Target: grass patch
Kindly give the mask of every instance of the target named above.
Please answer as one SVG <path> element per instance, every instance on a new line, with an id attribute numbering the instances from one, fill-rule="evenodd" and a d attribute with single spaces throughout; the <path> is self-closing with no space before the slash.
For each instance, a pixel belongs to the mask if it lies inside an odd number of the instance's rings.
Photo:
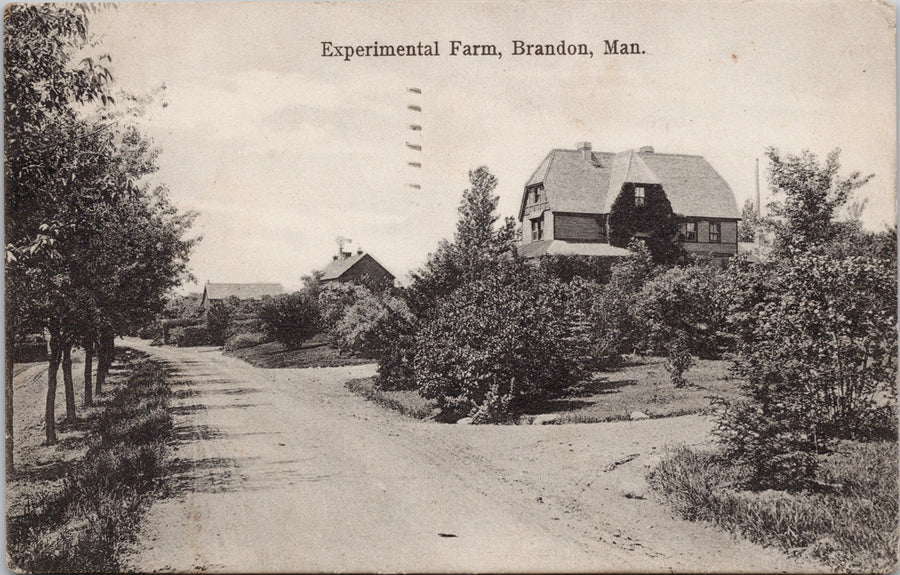
<path id="1" fill-rule="evenodd" d="M 321 334 L 312 338 L 303 344 L 300 349 L 290 350 L 276 342 L 270 342 L 241 349 L 226 350 L 225 355 L 236 357 L 245 361 L 256 367 L 269 368 L 338 367 L 370 363 L 374 360 L 347 355 L 343 355 L 335 348 L 328 344 L 326 337 Z"/>
<path id="2" fill-rule="evenodd" d="M 32 496 L 25 504 L 23 513 L 7 519 L 7 543 L 8 563 L 11 569 L 27 572 L 112 572 L 122 570 L 121 558 L 134 540 L 142 513 L 164 479 L 163 464 L 167 441 L 172 431 L 172 420 L 167 410 L 170 392 L 165 371 L 160 365 L 149 360 L 141 360 L 127 367 L 131 372 L 126 382 L 117 389 L 113 398 L 101 414 L 89 422 L 92 428 L 86 455 L 65 472 L 60 489 Z"/>
<path id="3" fill-rule="evenodd" d="M 777 546 L 792 555 L 818 559 L 838 571 L 884 573 L 893 571 L 897 567 L 898 529 L 898 447 L 896 442 L 872 443 L 844 442 L 837 452 L 823 458 L 818 480 L 824 489 L 793 492 L 775 491 L 751 492 L 737 488 L 744 473 L 714 452 L 700 452 L 682 448 L 671 453 L 647 475 L 648 482 L 679 515 L 689 520 L 711 521 L 731 532 L 761 544 Z"/>
<path id="4" fill-rule="evenodd" d="M 345 387 L 354 393 L 360 395 L 381 406 L 398 412 L 406 416 L 418 419 L 424 419 L 433 415 L 435 407 L 433 402 L 421 397 L 416 390 L 405 390 L 387 391 L 379 389 L 375 386 L 375 378 L 354 379 L 345 383 Z"/>
<path id="5" fill-rule="evenodd" d="M 664 367 L 665 358 L 631 356 L 621 368 L 611 371 L 595 373 L 591 380 L 572 388 L 566 396 L 556 400 L 542 401 L 526 407 L 525 414 L 557 413 L 560 417 L 553 423 L 591 423 L 630 420 L 632 413 L 638 411 L 652 418 L 672 417 L 699 413 L 704 414 L 712 412 L 710 398 L 714 396 L 733 398 L 738 397 L 737 381 L 729 374 L 730 363 L 723 360 L 698 360 L 695 366 L 684 374 L 690 384 L 682 388 L 674 388 Z"/>

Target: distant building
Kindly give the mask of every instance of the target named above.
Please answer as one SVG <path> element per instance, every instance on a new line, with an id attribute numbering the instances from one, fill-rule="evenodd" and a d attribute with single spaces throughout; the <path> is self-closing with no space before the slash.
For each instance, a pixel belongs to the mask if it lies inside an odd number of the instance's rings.
<path id="1" fill-rule="evenodd" d="M 273 283 L 213 283 L 207 282 L 204 289 L 200 305 L 202 309 L 208 310 L 213 303 L 219 301 L 223 301 L 231 297 L 235 297 L 242 300 L 251 300 L 260 299 L 267 296 L 273 296 L 283 294 L 284 290 L 281 284 Z"/>
<path id="2" fill-rule="evenodd" d="M 593 152 L 590 142 L 581 142 L 575 150 L 555 149 L 550 152 L 525 185 L 518 218 L 522 225 L 522 239 L 518 250 L 524 257 L 540 257 L 547 254 L 587 255 L 612 257 L 626 255 L 628 250 L 610 244 L 610 215 L 614 203 L 628 202 L 631 213 L 650 209 L 654 203 L 668 200 L 677 222 L 680 240 L 686 252 L 722 261 L 738 253 L 737 225 L 741 218 L 732 189 L 702 156 L 657 153 L 649 146 L 620 153 Z M 642 233 L 634 233 L 632 237 L 641 238 Z"/>
<path id="3" fill-rule="evenodd" d="M 333 261 L 326 266 L 321 272 L 320 281 L 324 283 L 339 282 L 355 282 L 376 289 L 393 286 L 395 278 L 390 272 L 369 254 L 359 250 L 355 254 L 340 249 L 338 255 L 333 256 Z"/>

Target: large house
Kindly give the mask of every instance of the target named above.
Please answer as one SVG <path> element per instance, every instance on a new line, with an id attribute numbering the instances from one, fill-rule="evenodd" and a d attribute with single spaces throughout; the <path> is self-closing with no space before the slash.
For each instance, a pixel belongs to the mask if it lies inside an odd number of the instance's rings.
<path id="1" fill-rule="evenodd" d="M 207 282 L 204 289 L 201 301 L 201 309 L 208 310 L 213 303 L 224 301 L 231 297 L 235 297 L 241 300 L 249 300 L 261 299 L 266 296 L 273 296 L 283 294 L 284 290 L 281 284 L 273 283 L 213 283 Z"/>
<path id="2" fill-rule="evenodd" d="M 358 249 L 356 254 L 340 249 L 338 255 L 334 256 L 332 261 L 321 272 L 320 281 L 324 283 L 339 282 L 354 282 L 362 284 L 378 289 L 393 286 L 396 277 L 370 255 Z"/>
<path id="3" fill-rule="evenodd" d="M 610 226 L 610 213 L 622 213 L 623 205 L 632 213 L 648 212 L 668 199 L 678 228 L 680 240 L 686 252 L 722 261 L 738 253 L 737 228 L 740 215 L 733 192 L 727 183 L 703 157 L 694 155 L 656 153 L 650 146 L 618 153 L 594 152 L 589 142 L 576 144 L 577 150 L 555 149 L 550 152 L 525 185 L 518 218 L 522 225 L 522 238 L 519 250 L 524 257 L 538 257 L 549 254 L 612 256 L 627 255 L 627 240 L 617 236 Z M 641 237 L 642 233 L 634 233 L 633 237 Z"/>

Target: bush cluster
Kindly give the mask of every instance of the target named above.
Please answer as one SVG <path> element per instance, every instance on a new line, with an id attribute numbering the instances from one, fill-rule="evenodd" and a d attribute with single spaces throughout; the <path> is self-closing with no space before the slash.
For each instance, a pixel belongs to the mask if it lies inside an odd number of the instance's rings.
<path id="1" fill-rule="evenodd" d="M 525 265 L 514 269 L 501 271 L 461 287 L 439 306 L 433 316 L 423 324 L 417 334 L 413 369 L 420 392 L 424 397 L 435 400 L 445 413 L 458 417 L 469 416 L 480 422 L 502 421 L 529 399 L 554 396 L 584 376 L 584 350 L 575 331 L 571 289 L 565 284 L 532 270 Z"/>
<path id="2" fill-rule="evenodd" d="M 266 300 L 261 304 L 258 314 L 259 318 L 263 323 L 266 336 L 289 349 L 298 349 L 303 342 L 319 332 L 321 323 L 318 302 L 306 292 L 296 292 L 291 294 L 280 295 Z"/>

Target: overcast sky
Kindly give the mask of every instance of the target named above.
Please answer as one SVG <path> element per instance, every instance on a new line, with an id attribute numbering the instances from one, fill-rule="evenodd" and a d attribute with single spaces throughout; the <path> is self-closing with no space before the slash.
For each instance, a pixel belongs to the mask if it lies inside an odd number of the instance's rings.
<path id="1" fill-rule="evenodd" d="M 577 141 L 591 141 L 595 150 L 617 152 L 650 144 L 659 152 L 702 154 L 734 189 L 739 205 L 754 195 L 754 164 L 768 145 L 796 153 L 806 147 L 822 155 L 839 145 L 845 169 L 876 174 L 860 195 L 871 198 L 864 217 L 873 228 L 896 220 L 894 11 L 871 1 L 790 2 L 446 2 L 124 3 L 93 16 L 92 31 L 102 39 L 100 50 L 110 53 L 118 87 L 141 94 L 165 83 L 166 91 L 145 117 L 146 129 L 162 150 L 157 180 L 167 183 L 179 207 L 200 211 L 195 230 L 204 237 L 191 262 L 199 283 L 269 281 L 297 287 L 300 277 L 327 264 L 337 249 L 335 237 L 348 236 L 401 278 L 424 261 L 440 239 L 452 235 L 458 202 L 470 169 L 486 164 L 498 177 L 501 215 L 515 215 L 524 183 L 551 148 L 572 148 Z M 351 45 L 439 42 L 440 57 L 323 58 L 324 41 Z M 513 57 L 512 40 L 530 43 L 587 43 L 594 57 Z M 450 40 L 496 45 L 503 58 L 449 56 Z M 640 43 L 643 55 L 603 55 L 604 39 Z M 411 121 L 423 125 L 420 133 L 407 130 Z M 423 146 L 421 153 L 406 148 L 406 141 Z M 422 169 L 408 168 L 407 161 L 422 161 Z M 407 104 L 421 105 L 422 113 L 408 111 Z"/>

